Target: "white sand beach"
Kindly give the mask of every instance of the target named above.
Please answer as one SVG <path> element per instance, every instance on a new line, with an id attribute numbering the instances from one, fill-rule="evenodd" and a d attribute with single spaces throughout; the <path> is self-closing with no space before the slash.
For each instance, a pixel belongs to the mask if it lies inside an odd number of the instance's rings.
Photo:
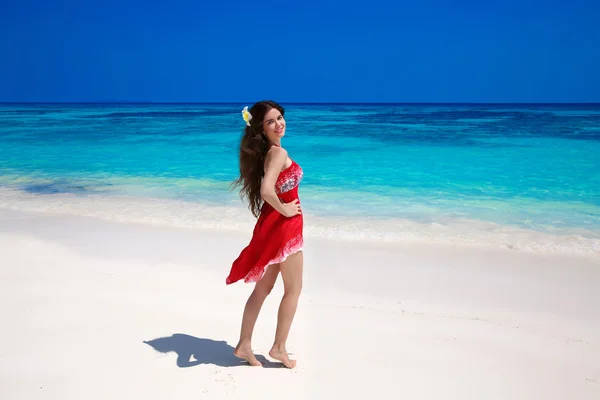
<path id="1" fill-rule="evenodd" d="M 287 347 L 299 366 L 291 371 L 272 361 L 260 369 L 243 365 L 231 353 L 238 337 L 243 306 L 253 286 L 241 283 L 226 287 L 225 280 L 230 265 L 251 235 L 212 230 L 189 229 L 105 221 L 97 218 L 0 209 L 0 400 L 245 398 L 250 399 L 425 399 L 600 400 L 600 259 L 460 246 L 306 239 L 304 289 Z M 280 279 L 259 317 L 252 347 L 265 360 L 272 343 L 282 285 Z"/>

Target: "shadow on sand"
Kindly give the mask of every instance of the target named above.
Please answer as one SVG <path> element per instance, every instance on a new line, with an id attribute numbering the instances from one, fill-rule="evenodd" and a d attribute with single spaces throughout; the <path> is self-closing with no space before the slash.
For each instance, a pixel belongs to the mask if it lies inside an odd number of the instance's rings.
<path id="1" fill-rule="evenodd" d="M 248 366 L 250 365 L 244 360 L 239 359 L 233 355 L 234 347 L 229 345 L 224 341 L 217 341 L 210 339 L 196 337 L 184 334 L 177 333 L 170 336 L 158 338 L 144 342 L 159 352 L 164 353 L 175 352 L 177 355 L 176 363 L 178 367 L 183 368 L 190 367 L 202 364 L 211 364 L 223 367 Z M 263 356 L 257 354 L 256 357 L 262 363 L 264 368 L 279 368 L 284 367 L 282 363 L 271 362 Z"/>

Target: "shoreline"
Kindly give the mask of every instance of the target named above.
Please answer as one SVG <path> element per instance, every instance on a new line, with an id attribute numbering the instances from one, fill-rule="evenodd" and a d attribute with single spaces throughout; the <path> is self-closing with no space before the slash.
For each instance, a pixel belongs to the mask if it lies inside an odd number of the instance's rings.
<path id="1" fill-rule="evenodd" d="M 305 214 L 305 236 L 317 239 L 331 239 L 355 242 L 386 242 L 400 245 L 404 244 L 423 245 L 430 243 L 440 245 L 471 246 L 484 249 L 505 249 L 525 253 L 566 255 L 596 258 L 600 256 L 600 237 L 595 236 L 595 232 L 583 229 L 569 233 L 555 235 L 529 229 L 500 225 L 492 222 L 463 219 L 456 219 L 446 224 L 435 222 L 420 222 L 397 218 L 353 218 L 337 216 L 327 217 Z M 99 218 L 112 221 L 142 223 L 154 226 L 175 227 L 197 230 L 215 229 L 242 234 L 252 230 L 255 221 L 244 205 L 234 206 L 228 205 L 220 206 L 195 202 L 155 198 L 110 195 L 30 194 L 16 189 L 0 188 L 0 209 Z"/>

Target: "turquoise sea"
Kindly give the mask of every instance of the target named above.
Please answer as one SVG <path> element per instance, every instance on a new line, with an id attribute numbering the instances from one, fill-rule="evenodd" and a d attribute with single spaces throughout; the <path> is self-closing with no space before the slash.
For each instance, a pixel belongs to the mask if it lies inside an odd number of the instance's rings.
<path id="1" fill-rule="evenodd" d="M 305 171 L 300 191 L 308 234 L 369 240 L 399 240 L 465 242 L 495 245 L 524 250 L 600 254 L 600 105 L 482 105 L 356 104 L 283 104 L 286 109 L 287 132 L 282 144 Z M 244 123 L 241 117 L 242 104 L 0 104 L 0 207 L 93 215 L 109 218 L 193 227 L 217 227 L 223 229 L 247 229 L 253 223 L 249 211 L 229 185 L 237 173 L 238 146 Z"/>

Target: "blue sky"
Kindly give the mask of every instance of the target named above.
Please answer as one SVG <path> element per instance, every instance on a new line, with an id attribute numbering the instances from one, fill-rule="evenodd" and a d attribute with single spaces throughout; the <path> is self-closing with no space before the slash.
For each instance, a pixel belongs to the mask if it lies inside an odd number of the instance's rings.
<path id="1" fill-rule="evenodd" d="M 600 1 L 594 0 L 494 0 L 350 1 L 196 1 L 172 0 L 166 1 L 0 0 L 0 101 L 92 102 L 97 101 L 184 102 L 248 102 L 269 97 L 284 102 L 600 102 Z"/>

